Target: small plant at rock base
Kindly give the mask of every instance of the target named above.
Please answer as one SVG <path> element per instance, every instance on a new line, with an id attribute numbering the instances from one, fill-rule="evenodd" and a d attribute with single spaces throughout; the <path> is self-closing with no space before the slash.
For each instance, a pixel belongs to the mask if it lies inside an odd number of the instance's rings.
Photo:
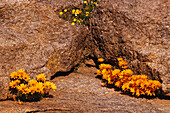
<path id="1" fill-rule="evenodd" d="M 54 90 L 55 92 L 56 87 L 53 83 L 46 81 L 45 75 L 44 74 L 40 74 L 38 75 L 36 80 L 34 79 L 30 80 L 30 76 L 26 74 L 25 70 L 24 70 L 21 69 L 16 72 L 12 72 L 10 76 L 11 81 L 9 87 L 11 88 L 9 89 L 13 97 L 12 97 L 14 101 L 18 101 L 18 102 L 21 106 L 23 103 L 23 101 L 38 101 L 42 99 L 45 96 L 49 95 L 49 91 L 52 90 Z"/>
<path id="2" fill-rule="evenodd" d="M 161 83 L 159 81 L 153 80 L 148 80 L 146 75 L 132 75 L 129 79 L 130 81 L 124 84 L 123 83 L 122 90 L 124 91 L 128 91 L 132 93 L 132 95 L 140 96 L 141 95 L 156 96 L 155 93 L 157 89 L 158 91 L 161 87 Z"/>
<path id="3" fill-rule="evenodd" d="M 121 69 L 115 69 L 113 70 L 111 65 L 109 64 L 100 64 L 99 67 L 101 69 L 97 70 L 97 72 L 98 75 L 102 75 L 102 79 L 106 81 L 108 83 L 102 83 L 106 86 L 110 84 L 111 84 L 119 88 L 124 92 L 128 92 L 138 97 L 142 95 L 145 96 L 156 96 L 156 93 L 161 91 L 161 83 L 159 81 L 155 80 L 149 80 L 146 75 L 133 75 L 133 71 L 129 69 L 128 70 L 127 62 L 122 59 L 124 58 L 118 58 L 118 64 L 120 68 Z M 98 63 L 99 62 L 104 60 L 98 59 Z"/>
<path id="4" fill-rule="evenodd" d="M 91 12 L 95 7 L 96 9 L 96 6 L 99 2 L 99 0 L 83 0 L 83 2 L 82 6 L 79 7 L 81 8 L 66 9 L 64 9 L 61 11 L 59 13 L 60 18 L 62 18 L 68 21 L 73 25 L 80 25 L 85 24 L 86 26 L 89 22 L 89 20 L 91 13 Z"/>

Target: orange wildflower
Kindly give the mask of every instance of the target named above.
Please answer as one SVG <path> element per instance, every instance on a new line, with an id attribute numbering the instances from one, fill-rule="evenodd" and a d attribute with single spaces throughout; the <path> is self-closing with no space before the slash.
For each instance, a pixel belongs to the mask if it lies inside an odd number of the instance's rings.
<path id="1" fill-rule="evenodd" d="M 23 101 L 19 101 L 18 103 L 19 105 L 23 105 Z"/>
<path id="2" fill-rule="evenodd" d="M 99 58 L 98 61 L 99 62 L 103 62 L 105 60 L 103 58 Z"/>

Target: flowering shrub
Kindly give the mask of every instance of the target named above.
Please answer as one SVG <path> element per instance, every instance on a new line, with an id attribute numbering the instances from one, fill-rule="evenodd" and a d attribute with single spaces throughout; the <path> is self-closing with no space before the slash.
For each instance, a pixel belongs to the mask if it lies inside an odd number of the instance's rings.
<path id="1" fill-rule="evenodd" d="M 155 96 L 155 91 L 160 88 L 161 88 L 161 83 L 159 81 L 153 80 L 148 80 L 146 75 L 131 75 L 133 76 L 129 77 L 130 81 L 125 83 L 124 85 L 123 83 L 122 90 L 124 91 L 128 91 L 132 92 L 132 95 L 140 96 L 141 95 Z"/>
<path id="2" fill-rule="evenodd" d="M 99 70 L 97 70 L 97 74 L 100 75 L 102 75 L 102 79 L 103 79 L 108 83 L 104 83 L 104 85 L 112 84 L 119 88 L 124 92 L 129 92 L 133 95 L 137 96 L 137 97 L 141 95 L 148 96 L 156 96 L 156 91 L 161 89 L 161 83 L 159 81 L 155 80 L 149 80 L 146 75 L 133 75 L 133 71 L 129 69 L 128 70 L 127 62 L 122 59 L 124 58 L 118 58 L 118 64 L 120 68 L 121 69 L 115 69 L 113 70 L 111 65 L 109 64 L 105 64 L 103 63 L 99 65 Z M 98 59 L 98 62 L 101 62 L 105 60 L 102 60 Z"/>
<path id="3" fill-rule="evenodd" d="M 64 9 L 59 13 L 60 17 L 72 23 L 72 25 L 76 25 L 75 24 L 79 25 L 86 24 L 86 26 L 89 22 L 90 14 L 92 13 L 90 13 L 96 6 L 99 2 L 99 0 L 83 0 L 83 5 L 79 7 L 82 7 L 80 8 L 75 8 L 68 10 L 70 9 Z"/>
<path id="4" fill-rule="evenodd" d="M 20 105 L 22 104 L 22 101 L 37 101 L 43 98 L 43 96 L 45 96 L 49 95 L 49 91 L 52 90 L 54 90 L 54 92 L 56 88 L 55 84 L 51 83 L 52 82 L 45 81 L 46 79 L 44 74 L 39 74 L 36 79 L 36 80 L 34 79 L 30 80 L 30 76 L 26 74 L 25 70 L 24 70 L 21 69 L 16 72 L 12 72 L 10 76 L 11 81 L 9 87 L 10 85 L 10 90 L 13 96 L 13 101 L 18 100 Z"/>

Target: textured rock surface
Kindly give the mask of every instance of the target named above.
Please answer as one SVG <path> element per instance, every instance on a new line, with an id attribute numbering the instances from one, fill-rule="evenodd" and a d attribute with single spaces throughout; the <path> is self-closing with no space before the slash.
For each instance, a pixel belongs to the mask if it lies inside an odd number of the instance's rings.
<path id="1" fill-rule="evenodd" d="M 165 93 L 170 93 L 170 78 L 169 74 L 170 64 L 170 52 L 169 23 L 170 17 L 168 11 L 168 7 L 169 3 L 168 0 L 140 0 L 136 1 L 130 0 L 102 0 L 98 6 L 97 10 L 94 10 L 91 20 L 90 30 L 91 30 L 93 38 L 89 39 L 92 42 L 90 50 L 92 50 L 92 55 L 97 58 L 102 57 L 108 60 L 114 60 L 114 56 L 121 56 L 126 58 L 129 63 L 131 68 L 135 71 L 135 74 L 144 74 L 148 75 L 152 79 L 160 80 L 163 84 L 163 89 Z"/>
<path id="2" fill-rule="evenodd" d="M 35 113 L 33 112 L 42 113 L 57 113 L 55 112 L 68 113 L 72 112 L 81 113 L 101 113 L 105 112 L 114 113 L 135 113 L 133 112 L 140 113 L 168 113 L 170 112 L 170 108 L 169 107 L 170 101 L 168 100 L 163 99 L 161 100 L 156 98 L 154 99 L 139 98 L 131 97 L 127 95 L 123 95 L 120 91 L 115 91 L 115 89 L 111 88 L 102 87 L 101 84 L 101 80 L 97 79 L 95 74 L 96 70 L 93 66 L 91 67 L 80 67 L 78 71 L 78 73 L 71 73 L 70 75 L 63 77 L 65 76 L 59 76 L 52 80 L 56 85 L 57 87 L 56 91 L 50 93 L 54 96 L 51 98 L 45 98 L 42 100 L 38 102 L 26 102 L 22 105 L 18 105 L 18 103 L 13 101 L 8 100 L 6 101 L 0 101 L 0 105 L 1 113 Z"/>
<path id="3" fill-rule="evenodd" d="M 13 3 L 14 2 L 2 2 L 0 11 L 2 12 L 0 19 L 0 76 L 9 76 L 11 72 L 16 71 L 21 68 L 26 70 L 28 74 L 35 77 L 37 74 L 42 73 L 46 74 L 49 77 L 57 72 L 68 71 L 78 63 L 79 63 L 81 59 L 84 46 L 84 41 L 86 37 L 87 31 L 86 26 L 72 26 L 70 23 L 63 20 L 58 17 L 58 13 L 56 12 L 57 8 L 66 7 L 70 6 L 74 4 L 75 5 L 80 4 L 80 0 L 75 1 L 65 0 L 61 1 L 61 0 L 34 0 L 32 1 L 22 1 Z M 67 2 L 68 4 L 63 5 Z"/>
<path id="4" fill-rule="evenodd" d="M 9 84 L 10 80 L 9 77 L 0 77 L 0 100 L 4 100 L 7 99 L 8 94 L 9 90 Z"/>

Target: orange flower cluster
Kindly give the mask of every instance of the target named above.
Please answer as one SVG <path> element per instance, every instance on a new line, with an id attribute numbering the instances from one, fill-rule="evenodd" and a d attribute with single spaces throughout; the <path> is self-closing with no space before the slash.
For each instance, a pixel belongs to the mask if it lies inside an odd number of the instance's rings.
<path id="1" fill-rule="evenodd" d="M 159 81 L 153 80 L 148 80 L 147 76 L 145 75 L 133 75 L 129 78 L 130 80 L 130 81 L 124 84 L 123 83 L 122 90 L 125 91 L 130 91 L 132 94 L 133 95 L 139 96 L 142 95 L 155 96 L 155 92 L 156 90 L 161 88 L 161 83 Z"/>
<path id="2" fill-rule="evenodd" d="M 127 62 L 122 59 L 124 58 L 119 57 L 121 58 L 116 59 L 119 61 L 119 66 L 124 69 L 128 68 L 127 63 Z"/>
<path id="3" fill-rule="evenodd" d="M 33 80 L 28 81 L 30 78 L 30 76 L 26 74 L 25 70 L 23 70 L 21 69 L 16 72 L 12 72 L 10 76 L 11 76 L 10 89 L 13 94 L 13 96 L 14 98 L 16 93 L 17 94 L 16 97 L 24 100 L 30 99 L 29 100 L 33 99 L 33 101 L 35 96 L 40 97 L 49 93 L 50 89 L 55 91 L 56 87 L 55 84 L 51 83 L 52 82 L 45 81 L 46 79 L 44 74 L 40 74 L 37 76 L 37 80 L 31 79 Z M 22 96 L 23 96 L 24 94 L 24 97 L 19 97 Z M 16 99 L 17 98 L 13 99 L 16 100 Z M 20 101 L 19 99 L 18 101 Z"/>
<path id="4" fill-rule="evenodd" d="M 112 70 L 112 66 L 109 64 L 100 64 L 99 67 L 101 69 L 97 70 L 97 72 L 98 75 L 102 75 L 102 79 L 106 80 L 107 82 L 107 84 L 113 84 L 117 87 L 121 88 L 124 91 L 128 91 L 132 93 L 132 95 L 140 96 L 141 95 L 155 96 L 155 92 L 156 90 L 161 88 L 161 83 L 159 81 L 153 80 L 148 80 L 147 76 L 145 75 L 133 75 L 133 71 L 129 69 L 125 69 L 127 68 L 127 62 L 122 59 L 124 58 L 118 58 L 119 63 L 118 63 L 121 69 L 116 69 Z"/>
<path id="5" fill-rule="evenodd" d="M 120 88 L 121 88 L 123 84 L 129 81 L 129 77 L 133 74 L 133 71 L 129 69 L 126 69 L 124 70 L 119 73 L 118 74 L 118 78 L 116 82 L 115 81 L 115 86 L 119 87 Z"/>

